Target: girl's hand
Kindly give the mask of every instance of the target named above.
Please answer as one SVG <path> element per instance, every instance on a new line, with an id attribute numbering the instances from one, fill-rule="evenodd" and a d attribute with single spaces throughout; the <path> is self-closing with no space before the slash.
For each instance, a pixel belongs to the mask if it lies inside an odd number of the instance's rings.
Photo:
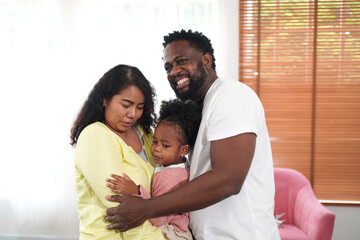
<path id="1" fill-rule="evenodd" d="M 137 186 L 124 172 L 122 177 L 118 175 L 114 174 L 109 175 L 114 179 L 106 179 L 106 182 L 109 182 L 105 185 L 113 192 L 119 194 L 134 194 L 138 195 L 140 194 L 139 190 L 139 186 Z"/>

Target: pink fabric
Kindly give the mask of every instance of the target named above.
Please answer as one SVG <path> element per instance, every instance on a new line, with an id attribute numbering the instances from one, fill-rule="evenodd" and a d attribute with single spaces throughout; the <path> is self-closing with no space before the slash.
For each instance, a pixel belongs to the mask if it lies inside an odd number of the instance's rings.
<path id="1" fill-rule="evenodd" d="M 287 240 L 309 240 L 310 238 L 300 229 L 294 225 L 288 224 L 284 224 L 282 225 L 284 226 L 279 228 L 280 235 L 282 240 L 286 239 Z"/>
<path id="2" fill-rule="evenodd" d="M 319 203 L 315 195 L 309 182 L 306 177 L 296 170 L 283 168 L 274 168 L 275 184 L 275 216 L 285 212 L 284 216 L 279 219 L 281 220 L 285 220 L 283 228 L 279 227 L 280 235 L 282 240 L 299 239 L 324 240 L 331 240 L 336 215 Z M 304 235 L 300 234 L 300 230 Z"/>
<path id="3" fill-rule="evenodd" d="M 189 168 L 182 168 L 167 168 L 160 172 L 155 173 L 153 180 L 152 189 L 152 196 L 158 196 L 163 194 L 174 190 L 185 184 L 189 179 Z M 152 224 L 156 226 L 161 226 L 167 224 L 171 224 L 174 228 L 174 229 L 178 231 L 185 232 L 189 231 L 188 227 L 189 225 L 189 213 L 174 214 L 170 215 L 156 218 L 148 219 Z M 151 195 L 140 185 L 140 197 L 145 198 L 151 198 Z"/>

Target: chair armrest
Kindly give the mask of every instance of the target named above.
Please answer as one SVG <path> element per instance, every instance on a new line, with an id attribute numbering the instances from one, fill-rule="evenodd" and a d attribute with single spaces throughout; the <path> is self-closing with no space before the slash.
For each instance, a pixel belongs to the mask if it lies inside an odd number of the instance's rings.
<path id="1" fill-rule="evenodd" d="M 335 214 L 326 208 L 319 202 L 310 186 L 304 186 L 298 193 L 295 204 L 294 215 L 294 219 L 295 225 L 301 229 L 310 239 L 319 240 L 331 240 L 334 224 L 335 218 Z"/>

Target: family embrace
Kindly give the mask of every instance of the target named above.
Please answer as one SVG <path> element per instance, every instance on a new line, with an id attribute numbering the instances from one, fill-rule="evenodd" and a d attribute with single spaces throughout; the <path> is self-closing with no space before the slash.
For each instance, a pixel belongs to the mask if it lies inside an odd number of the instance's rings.
<path id="1" fill-rule="evenodd" d="M 137 239 L 141 240 L 174 239 L 256 239 L 260 240 L 280 239 L 276 222 L 273 214 L 275 193 L 271 147 L 262 105 L 255 92 L 245 85 L 237 81 L 219 78 L 216 73 L 214 50 L 209 39 L 201 33 L 182 30 L 171 33 L 164 37 L 164 47 L 163 58 L 169 84 L 178 98 L 162 102 L 157 118 L 154 109 L 155 92 L 148 80 L 136 67 L 125 65 L 118 65 L 108 71 L 94 86 L 78 115 L 71 130 L 71 145 L 76 146 L 75 161 L 77 205 L 80 222 L 80 239 Z"/>

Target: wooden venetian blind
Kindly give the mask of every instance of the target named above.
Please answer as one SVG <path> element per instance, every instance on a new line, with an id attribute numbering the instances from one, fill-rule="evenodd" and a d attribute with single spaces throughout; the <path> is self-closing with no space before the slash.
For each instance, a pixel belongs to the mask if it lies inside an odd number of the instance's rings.
<path id="1" fill-rule="evenodd" d="M 240 80 L 254 89 L 258 94 L 265 108 L 270 137 L 271 137 L 274 161 L 274 166 L 292 168 L 301 171 L 311 182 L 318 198 L 324 200 L 349 201 L 360 201 L 360 2 L 353 0 L 301 0 L 297 1 L 267 0 L 241 0 L 240 5 Z"/>

